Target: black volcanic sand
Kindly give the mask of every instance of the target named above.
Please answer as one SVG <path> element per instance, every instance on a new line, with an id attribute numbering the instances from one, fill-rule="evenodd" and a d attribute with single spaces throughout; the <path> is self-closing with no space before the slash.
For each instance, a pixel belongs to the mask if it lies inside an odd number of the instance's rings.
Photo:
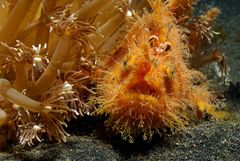
<path id="1" fill-rule="evenodd" d="M 73 121 L 68 132 L 72 134 L 66 143 L 59 144 L 46 142 L 40 143 L 33 147 L 29 148 L 14 147 L 5 152 L 0 152 L 0 160 L 6 161 L 11 160 L 34 161 L 38 160 L 61 161 L 86 160 L 159 160 L 202 160 L 206 161 L 211 160 L 220 160 L 235 161 L 240 160 L 240 84 L 236 82 L 240 80 L 240 28 L 238 27 L 240 24 L 240 0 L 202 0 L 197 7 L 201 13 L 210 7 L 217 6 L 221 9 L 222 13 L 216 24 L 216 30 L 222 32 L 215 40 L 214 46 L 222 50 L 225 54 L 231 68 L 230 75 L 230 79 L 233 83 L 229 85 L 217 85 L 218 89 L 225 93 L 225 106 L 232 114 L 230 119 L 222 121 L 216 121 L 209 119 L 200 121 L 195 125 L 190 126 L 186 131 L 173 135 L 165 136 L 164 138 L 156 137 L 149 143 L 144 142 L 139 139 L 133 144 L 128 144 L 117 137 L 113 138 L 109 137 L 103 130 L 103 119 L 97 119 L 89 117 L 77 121 Z M 209 77 L 216 78 L 213 76 L 209 75 Z"/>

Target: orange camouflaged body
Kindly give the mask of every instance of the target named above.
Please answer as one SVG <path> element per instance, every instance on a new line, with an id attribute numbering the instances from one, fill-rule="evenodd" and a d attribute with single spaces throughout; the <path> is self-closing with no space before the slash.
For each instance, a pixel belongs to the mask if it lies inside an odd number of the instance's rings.
<path id="1" fill-rule="evenodd" d="M 146 14 L 138 18 L 119 47 L 118 47 L 110 58 L 106 60 L 105 67 L 106 71 L 98 86 L 98 91 L 99 97 L 95 98 L 100 106 L 96 114 L 109 116 L 105 124 L 113 131 L 121 135 L 123 139 L 133 142 L 136 136 L 142 135 L 144 140 L 150 140 L 154 133 L 162 133 L 168 129 L 172 132 L 184 129 L 192 120 L 200 118 L 206 113 L 211 115 L 215 118 L 224 118 L 226 113 L 216 111 L 214 103 L 216 101 L 213 95 L 208 91 L 205 77 L 201 72 L 191 69 L 188 65 L 188 60 L 192 53 L 189 52 L 189 47 L 186 42 L 186 36 L 183 27 L 179 26 L 176 19 L 171 11 L 171 6 L 165 4 L 160 1 L 149 1 L 153 13 Z"/>

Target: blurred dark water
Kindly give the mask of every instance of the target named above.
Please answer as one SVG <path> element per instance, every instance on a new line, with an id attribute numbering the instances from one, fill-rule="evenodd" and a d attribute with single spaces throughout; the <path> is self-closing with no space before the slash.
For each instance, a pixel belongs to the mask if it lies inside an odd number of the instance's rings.
<path id="1" fill-rule="evenodd" d="M 222 12 L 220 16 L 220 19 L 230 19 L 240 14 L 239 12 L 240 10 L 240 1 L 238 0 L 200 0 L 198 4 L 198 7 L 200 7 L 202 11 L 203 10 L 207 8 L 214 7 L 219 7 Z"/>

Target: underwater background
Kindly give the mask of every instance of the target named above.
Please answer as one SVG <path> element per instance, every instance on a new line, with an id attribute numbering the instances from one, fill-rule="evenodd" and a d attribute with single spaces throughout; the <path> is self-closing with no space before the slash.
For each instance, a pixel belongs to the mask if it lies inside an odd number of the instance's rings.
<path id="1" fill-rule="evenodd" d="M 240 65 L 240 0 L 201 0 L 196 7 L 196 14 L 202 13 L 212 7 L 219 7 L 222 13 L 217 20 L 214 29 L 221 34 L 216 37 L 213 42 L 213 46 L 220 49 L 226 57 L 230 70 L 228 78 L 218 78 L 214 66 L 210 66 L 203 70 L 214 84 L 216 89 L 224 93 L 225 97 L 225 103 L 232 116 L 227 120 L 218 122 L 210 120 L 201 122 L 194 126 L 190 126 L 187 130 L 164 138 L 156 137 L 149 143 L 141 141 L 137 141 L 133 144 L 126 143 L 119 138 L 110 138 L 104 133 L 102 133 L 103 120 L 89 117 L 74 121 L 68 130 L 71 135 L 66 143 L 59 144 L 46 142 L 40 143 L 30 148 L 23 149 L 19 147 L 15 147 L 9 152 L 0 152 L 0 160 L 50 160 L 48 161 L 57 160 L 107 160 L 230 160 L 228 161 L 240 160 L 239 151 L 240 153 Z"/>

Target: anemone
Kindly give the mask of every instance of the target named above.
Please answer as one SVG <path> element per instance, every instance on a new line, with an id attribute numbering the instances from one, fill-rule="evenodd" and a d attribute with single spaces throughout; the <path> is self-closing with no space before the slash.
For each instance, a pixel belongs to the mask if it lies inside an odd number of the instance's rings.
<path id="1" fill-rule="evenodd" d="M 11 140 L 17 141 L 21 144 L 30 146 L 37 142 L 41 141 L 44 137 L 60 142 L 66 141 L 68 134 L 65 130 L 68 121 L 79 116 L 83 116 L 90 113 L 92 109 L 86 103 L 86 96 L 95 92 L 91 89 L 91 84 L 97 65 L 96 61 L 103 52 L 98 49 L 102 45 L 108 45 L 112 34 L 118 31 L 119 26 L 124 25 L 126 28 L 125 14 L 129 5 L 124 1 L 114 1 L 106 0 L 106 4 L 99 0 L 95 0 L 83 3 L 82 1 L 74 0 L 70 2 L 67 0 L 42 1 L 38 0 L 29 2 L 25 0 L 18 1 L 14 1 L 2 2 L 5 7 L 0 9 L 1 14 L 4 18 L 1 19 L 0 41 L 1 41 L 0 52 L 0 94 L 1 98 L 0 115 L 0 123 L 1 135 L 6 141 Z M 112 12 L 111 17 L 104 11 L 107 3 Z M 12 135 L 4 135 L 8 133 Z M 107 52 L 111 51 L 108 48 Z"/>

